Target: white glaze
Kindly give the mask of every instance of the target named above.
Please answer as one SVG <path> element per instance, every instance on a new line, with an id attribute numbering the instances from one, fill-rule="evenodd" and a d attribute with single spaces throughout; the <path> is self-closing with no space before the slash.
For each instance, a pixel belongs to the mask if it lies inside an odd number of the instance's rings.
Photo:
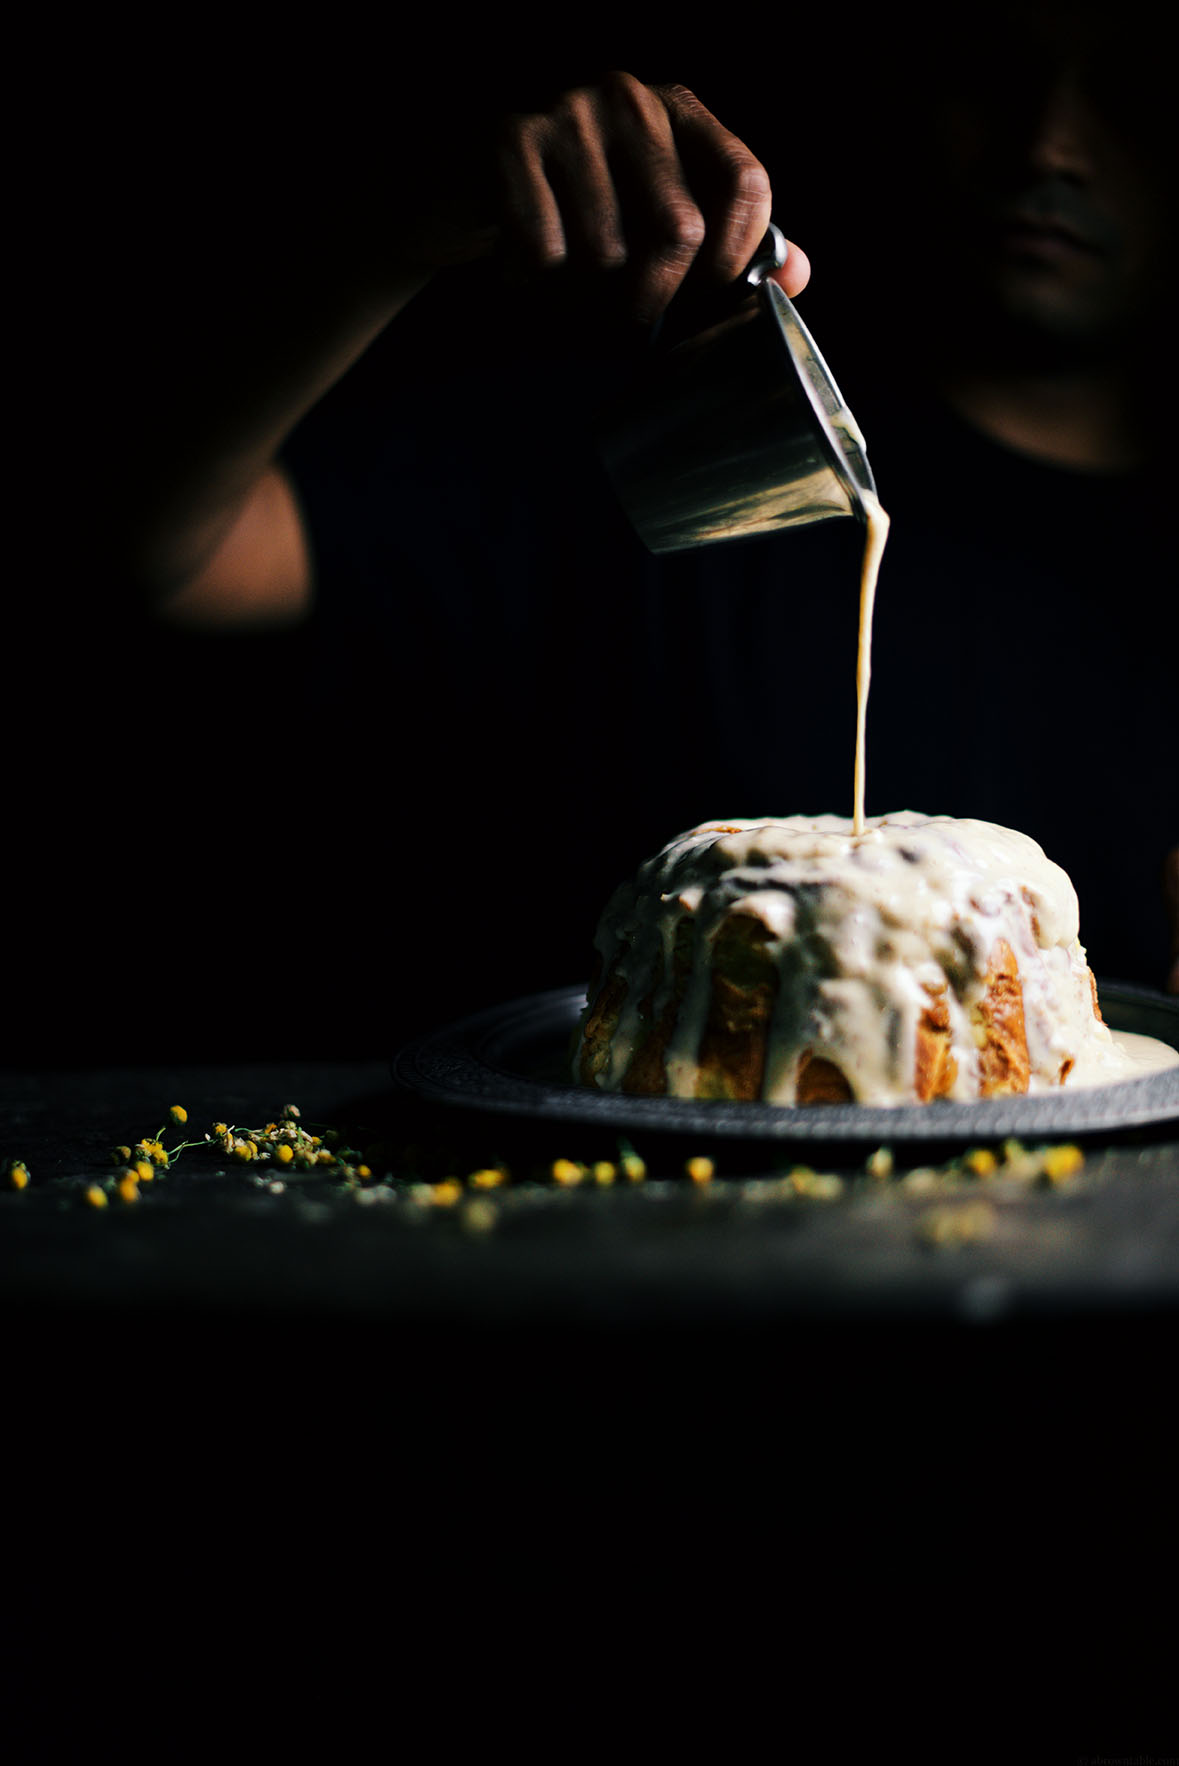
<path id="1" fill-rule="evenodd" d="M 604 975 L 622 950 L 628 989 L 607 1065 L 597 1078 L 603 1090 L 618 1090 L 640 1033 L 639 1005 L 662 973 L 652 1006 L 656 1017 L 670 987 L 674 941 L 686 915 L 694 922 L 693 958 L 687 988 L 667 1054 L 667 1088 L 670 1095 L 696 1096 L 699 1052 L 712 992 L 712 946 L 727 914 L 753 914 L 765 928 L 782 977 L 768 1039 L 763 1101 L 793 1104 L 798 1056 L 805 1047 L 839 1066 L 859 1103 L 885 1106 L 916 1102 L 914 1079 L 917 1029 L 933 990 L 945 990 L 957 1074 L 950 1096 L 967 1100 L 980 1095 L 976 1013 L 996 944 L 1005 939 L 1019 967 L 1033 1093 L 1057 1088 L 1070 1061 L 1069 1085 L 1096 1085 L 1139 1075 L 1144 1068 L 1095 1015 L 1090 975 L 1079 933 L 1078 899 L 1067 875 L 1030 837 L 988 822 L 902 813 L 869 820 L 858 835 L 849 819 L 828 815 L 703 824 L 672 841 L 615 894 L 598 927 Z"/>
<path id="2" fill-rule="evenodd" d="M 889 518 L 877 499 L 868 492 L 862 492 L 866 521 L 865 541 L 862 561 L 856 681 L 857 685 L 857 716 L 853 792 L 853 826 L 856 833 L 863 833 L 865 825 L 866 737 L 866 716 L 871 673 L 871 641 L 877 580 L 889 530 Z"/>

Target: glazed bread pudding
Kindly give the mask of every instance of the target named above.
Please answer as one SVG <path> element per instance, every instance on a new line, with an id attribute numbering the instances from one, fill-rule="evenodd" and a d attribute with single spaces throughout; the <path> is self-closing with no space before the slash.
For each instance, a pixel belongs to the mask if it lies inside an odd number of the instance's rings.
<path id="1" fill-rule="evenodd" d="M 593 978 L 575 1043 L 574 1079 L 605 1091 L 807 1105 L 845 1102 L 885 1106 L 1029 1093 L 1125 1078 L 1127 1058 L 1101 1019 L 1096 986 L 1079 939 L 1078 899 L 1067 875 L 1026 835 L 986 822 L 903 812 L 863 823 L 830 815 L 703 824 L 673 840 L 615 892 L 598 925 Z"/>

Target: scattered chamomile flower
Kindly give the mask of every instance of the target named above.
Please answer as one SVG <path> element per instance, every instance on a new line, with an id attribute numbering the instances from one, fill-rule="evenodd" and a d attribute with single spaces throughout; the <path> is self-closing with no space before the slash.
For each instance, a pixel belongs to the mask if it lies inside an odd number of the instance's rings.
<path id="1" fill-rule="evenodd" d="M 632 1182 L 642 1182 L 647 1174 L 646 1164 L 628 1141 L 620 1139 L 619 1143 L 621 1167 L 627 1179 Z"/>
<path id="2" fill-rule="evenodd" d="M 796 1194 L 813 1199 L 828 1201 L 835 1200 L 842 1196 L 844 1189 L 844 1180 L 837 1173 L 817 1173 L 808 1168 L 800 1167 L 790 1173 L 790 1184 Z"/>
<path id="3" fill-rule="evenodd" d="M 1080 1171 L 1084 1163 L 1084 1156 L 1080 1148 L 1073 1144 L 1063 1144 L 1046 1149 L 1042 1157 L 1042 1175 L 1050 1184 L 1057 1184 L 1069 1180 Z"/>
<path id="4" fill-rule="evenodd" d="M 916 1223 L 917 1236 L 923 1242 L 934 1247 L 952 1248 L 990 1236 L 996 1223 L 996 1212 L 990 1202 L 979 1199 L 964 1203 L 942 1204 L 924 1210 Z"/>
<path id="5" fill-rule="evenodd" d="M 463 1204 L 460 1217 L 462 1226 L 468 1231 L 479 1233 L 488 1232 L 496 1226 L 499 1216 L 498 1210 L 493 1202 L 485 1196 L 476 1196 L 468 1199 Z"/>
<path id="6" fill-rule="evenodd" d="M 963 1162 L 966 1169 L 974 1175 L 980 1177 L 992 1176 L 999 1169 L 999 1159 L 991 1148 L 973 1148 L 966 1154 Z"/>
<path id="7" fill-rule="evenodd" d="M 472 1187 L 483 1190 L 500 1187 L 507 1182 L 508 1172 L 501 1166 L 476 1169 L 471 1172 L 468 1181 Z M 358 1170 L 368 1174 L 368 1167 L 361 1166 Z"/>
<path id="8" fill-rule="evenodd" d="M 30 1175 L 27 1165 L 23 1159 L 13 1158 L 8 1161 L 6 1167 L 6 1175 L 9 1186 L 14 1190 L 21 1191 L 28 1187 L 30 1180 Z"/>
<path id="9" fill-rule="evenodd" d="M 705 1184 L 711 1182 L 715 1174 L 715 1165 L 712 1159 L 705 1156 L 696 1156 L 688 1159 L 685 1166 L 686 1175 L 696 1184 Z"/>
<path id="10" fill-rule="evenodd" d="M 98 1184 L 90 1184 L 83 1193 L 83 1199 L 89 1205 L 96 1208 L 105 1208 L 108 1204 L 108 1198 L 106 1193 Z"/>

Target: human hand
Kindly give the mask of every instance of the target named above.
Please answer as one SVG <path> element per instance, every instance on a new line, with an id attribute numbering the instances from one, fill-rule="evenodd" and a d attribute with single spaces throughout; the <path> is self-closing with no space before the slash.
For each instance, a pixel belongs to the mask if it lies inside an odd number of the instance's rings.
<path id="1" fill-rule="evenodd" d="M 518 276 L 539 277 L 557 270 L 614 278 L 624 306 L 640 324 L 653 324 L 685 282 L 703 291 L 733 282 L 749 264 L 771 220 L 770 176 L 753 154 L 683 85 L 648 86 L 628 73 L 613 72 L 595 84 L 566 91 L 545 111 L 512 115 L 500 124 L 492 178 L 481 193 L 484 225 L 470 227 L 469 242 L 450 255 L 476 256 L 497 241 Z M 789 295 L 802 291 L 810 275 L 806 254 L 791 244 L 786 262 L 774 275 Z"/>
<path id="2" fill-rule="evenodd" d="M 750 150 L 683 85 L 646 86 L 629 74 L 615 71 L 598 84 L 564 93 L 548 113 L 512 116 L 503 131 L 498 159 L 504 230 L 520 261 L 539 272 L 564 265 L 627 275 L 627 305 L 638 322 L 654 323 L 689 276 L 696 282 L 721 286 L 736 279 L 749 263 L 770 222 L 772 195 L 769 175 Z M 800 292 L 809 278 L 809 263 L 795 246 L 777 275 L 788 293 Z"/>

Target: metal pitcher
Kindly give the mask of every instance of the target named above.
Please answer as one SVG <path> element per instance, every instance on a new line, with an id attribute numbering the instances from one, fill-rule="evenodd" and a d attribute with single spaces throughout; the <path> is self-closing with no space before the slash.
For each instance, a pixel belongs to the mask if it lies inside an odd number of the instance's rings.
<path id="1" fill-rule="evenodd" d="M 877 496 L 862 436 L 807 328 L 770 272 L 785 261 L 787 245 L 779 230 L 773 226 L 734 292 L 734 305 L 718 323 L 667 348 L 656 345 L 642 375 L 601 422 L 597 439 L 604 466 L 622 505 L 644 543 L 654 553 L 676 552 L 834 518 L 866 519 L 865 498 Z"/>

